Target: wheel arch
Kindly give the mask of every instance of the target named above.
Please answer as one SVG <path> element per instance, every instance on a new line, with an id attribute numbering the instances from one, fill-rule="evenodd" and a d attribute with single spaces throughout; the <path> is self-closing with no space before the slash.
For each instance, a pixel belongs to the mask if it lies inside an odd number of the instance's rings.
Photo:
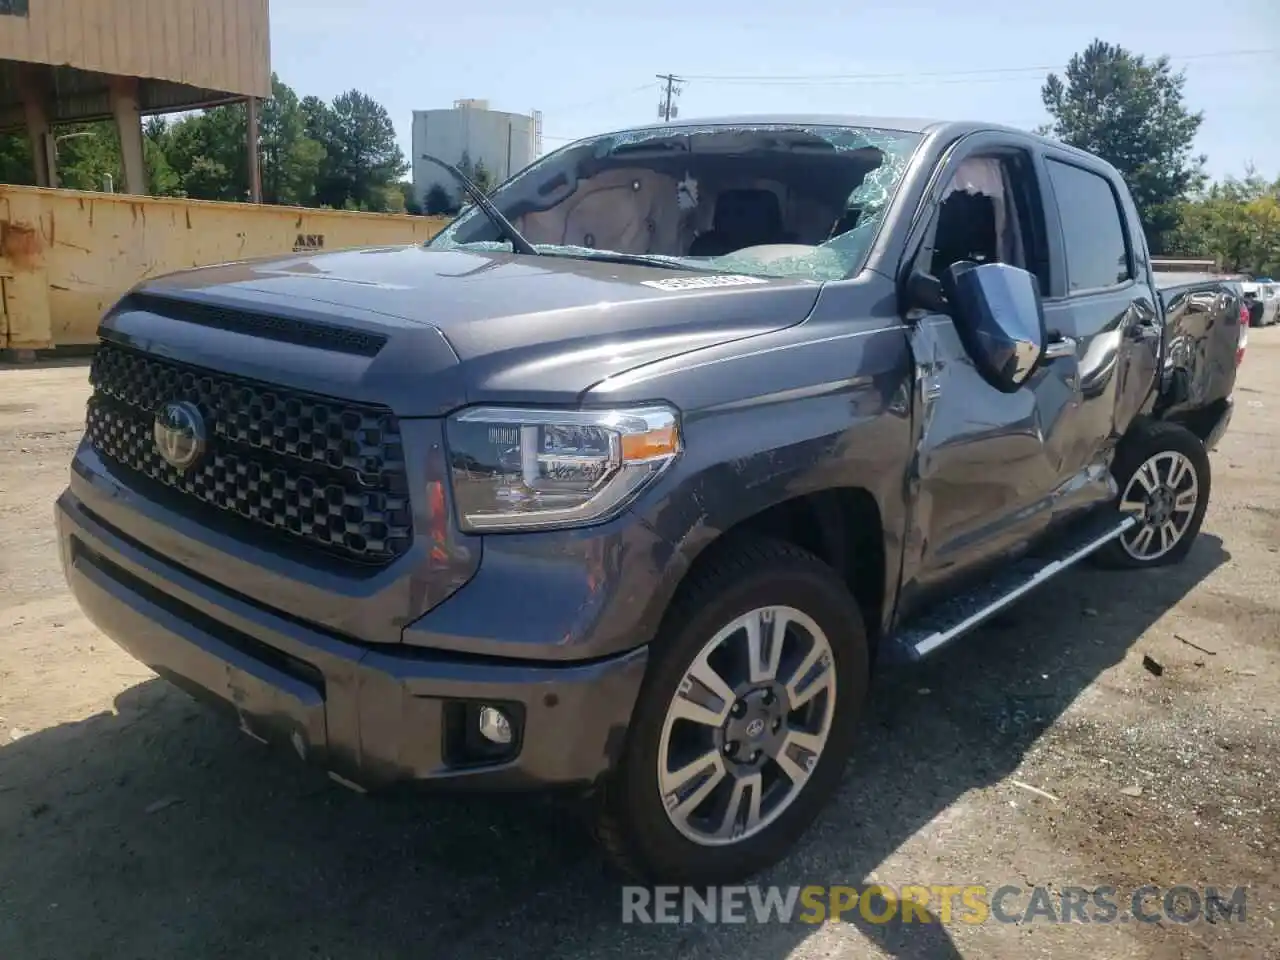
<path id="1" fill-rule="evenodd" d="M 744 538 L 765 538 L 792 544 L 816 556 L 839 573 L 859 606 L 873 653 L 892 609 L 896 580 L 896 567 L 890 559 L 899 540 L 886 534 L 885 511 L 873 491 L 864 485 L 826 488 L 762 503 L 738 502 L 739 508 L 731 517 L 720 517 L 714 527 L 706 525 L 683 541 L 683 571 L 671 587 L 664 606 L 669 608 L 684 586 L 703 568 L 713 563 L 725 551 L 730 551 Z"/>

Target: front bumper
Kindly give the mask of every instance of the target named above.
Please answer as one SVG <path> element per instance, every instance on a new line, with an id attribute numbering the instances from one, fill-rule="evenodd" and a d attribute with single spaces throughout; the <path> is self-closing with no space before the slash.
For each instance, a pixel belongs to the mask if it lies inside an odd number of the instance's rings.
<path id="1" fill-rule="evenodd" d="M 589 786 L 616 762 L 644 672 L 648 649 L 643 647 L 614 657 L 559 665 L 442 654 L 401 645 L 367 646 L 324 632 L 225 589 L 173 563 L 113 528 L 68 490 L 55 505 L 62 564 L 71 590 L 90 621 L 134 657 L 200 699 L 224 707 L 253 737 L 283 746 L 363 790 L 416 782 L 484 789 Z M 478 761 L 461 743 L 457 720 L 480 703 L 501 705 L 518 723 L 510 755 Z"/>

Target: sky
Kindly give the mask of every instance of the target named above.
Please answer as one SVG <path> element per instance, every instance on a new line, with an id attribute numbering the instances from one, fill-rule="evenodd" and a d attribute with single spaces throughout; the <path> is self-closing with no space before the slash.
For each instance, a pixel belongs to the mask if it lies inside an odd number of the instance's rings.
<path id="1" fill-rule="evenodd" d="M 989 3 L 900 0 L 871 4 L 844 0 L 703 0 L 699 3 L 652 0 L 631 6 L 550 0 L 447 4 L 405 0 L 270 0 L 272 69 L 301 96 L 333 97 L 355 87 L 387 107 L 407 158 L 413 110 L 446 108 L 459 98 L 487 99 L 492 109 L 516 112 L 543 111 L 544 151 L 575 138 L 657 120 L 662 73 L 687 78 L 676 101 L 682 118 L 751 113 L 836 113 L 980 120 L 1031 128 L 1047 119 L 1038 93 L 1044 77 L 1097 37 L 1151 57 L 1169 55 L 1175 68 L 1186 70 L 1186 105 L 1205 114 L 1196 148 L 1207 155 L 1212 176 L 1243 175 L 1249 164 L 1271 179 L 1280 176 L 1280 5 L 1276 0 L 993 0 Z"/>

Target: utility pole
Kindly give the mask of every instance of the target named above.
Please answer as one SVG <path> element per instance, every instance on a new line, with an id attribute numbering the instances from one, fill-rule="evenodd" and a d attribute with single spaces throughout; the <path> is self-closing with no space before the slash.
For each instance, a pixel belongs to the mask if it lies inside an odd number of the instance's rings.
<path id="1" fill-rule="evenodd" d="M 673 100 L 680 94 L 681 90 L 678 84 L 682 82 L 680 78 L 673 75 L 656 75 L 659 80 L 665 81 L 665 96 L 663 101 L 659 103 L 658 110 L 659 115 L 665 121 L 669 121 L 678 116 L 678 109 Z"/>

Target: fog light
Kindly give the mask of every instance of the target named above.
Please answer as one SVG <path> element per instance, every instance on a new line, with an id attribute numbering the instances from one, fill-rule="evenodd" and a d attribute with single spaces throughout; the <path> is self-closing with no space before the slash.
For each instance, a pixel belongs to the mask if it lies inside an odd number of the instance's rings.
<path id="1" fill-rule="evenodd" d="M 512 740 L 512 728 L 509 718 L 501 710 L 488 706 L 480 708 L 478 724 L 479 730 L 484 738 L 495 744 L 504 745 L 510 744 Z"/>

